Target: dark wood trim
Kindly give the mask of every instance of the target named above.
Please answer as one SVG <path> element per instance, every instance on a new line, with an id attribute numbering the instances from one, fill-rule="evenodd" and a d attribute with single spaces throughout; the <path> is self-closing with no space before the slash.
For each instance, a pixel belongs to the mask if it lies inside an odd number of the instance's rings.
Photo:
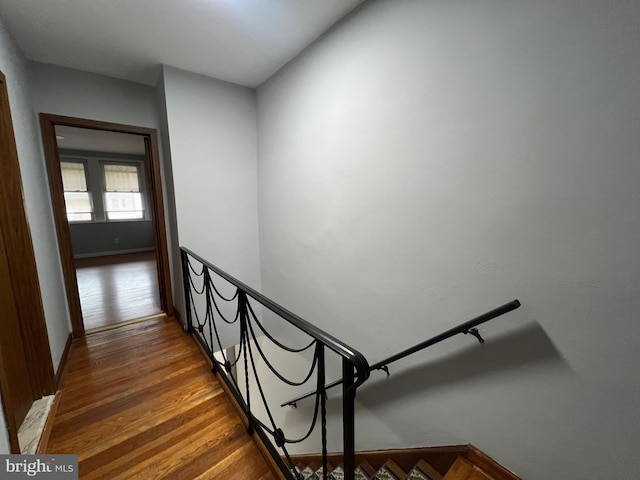
<path id="1" fill-rule="evenodd" d="M 75 127 L 139 135 L 145 139 L 146 153 L 145 169 L 146 169 L 151 215 L 154 228 L 154 236 L 158 274 L 158 281 L 161 305 L 167 316 L 173 316 L 174 310 L 173 306 L 165 219 L 159 154 L 156 130 L 148 128 L 107 122 L 41 113 L 40 121 L 55 221 L 66 289 L 74 338 L 78 338 L 85 335 L 76 276 L 69 225 L 67 221 L 62 182 L 59 163 L 59 154 L 55 134 L 55 125 Z"/>
<path id="2" fill-rule="evenodd" d="M 85 333 L 82 317 L 73 253 L 70 231 L 67 220 L 62 181 L 58 156 L 54 122 L 48 121 L 41 115 L 40 119 L 41 131 L 43 139 L 44 152 L 49 182 L 52 205 L 58 240 L 59 249 L 72 328 L 73 338 L 83 337 Z"/>
<path id="3" fill-rule="evenodd" d="M 174 311 L 170 273 L 167 237 L 166 232 L 166 224 L 164 214 L 164 207 L 159 156 L 157 132 L 151 129 L 148 136 L 145 136 L 145 148 L 147 160 L 145 163 L 148 177 L 147 181 L 149 193 L 152 220 L 154 224 L 156 254 L 156 258 L 158 270 L 158 282 L 160 294 L 161 307 L 169 317 L 174 316 Z"/>
<path id="4" fill-rule="evenodd" d="M 71 333 L 68 336 L 58 368 L 56 372 L 55 379 L 56 391 L 60 389 L 63 381 L 65 372 L 72 343 L 73 337 Z"/>
<path id="5" fill-rule="evenodd" d="M 469 448 L 465 458 L 477 466 L 490 476 L 497 480 L 522 480 L 521 478 L 500 464 L 473 445 L 469 445 Z"/>

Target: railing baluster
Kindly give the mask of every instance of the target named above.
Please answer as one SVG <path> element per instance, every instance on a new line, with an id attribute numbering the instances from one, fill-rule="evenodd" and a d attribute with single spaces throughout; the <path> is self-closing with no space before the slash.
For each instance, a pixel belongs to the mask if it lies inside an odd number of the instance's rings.
<path id="1" fill-rule="evenodd" d="M 241 338 L 244 345 L 243 355 L 245 375 L 245 390 L 246 406 L 247 410 L 248 426 L 247 430 L 250 435 L 254 432 L 253 427 L 251 411 L 251 402 L 250 387 L 248 361 L 249 343 L 247 300 L 245 293 L 240 291 L 238 295 L 238 302 L 240 314 L 240 318 Z"/>
<path id="2" fill-rule="evenodd" d="M 327 440 L 326 417 L 326 393 L 324 388 L 325 382 L 325 355 L 324 346 L 319 342 L 317 346 L 318 350 L 317 357 L 318 372 L 317 385 L 319 386 L 318 391 L 320 398 L 321 427 L 322 447 L 322 462 L 323 480 L 327 480 L 328 471 L 327 464 Z"/>
<path id="3" fill-rule="evenodd" d="M 343 359 L 342 365 L 343 379 L 343 442 L 344 462 L 345 480 L 354 480 L 355 476 L 355 403 L 354 372 L 353 365 L 346 360 L 348 359 Z"/>
<path id="4" fill-rule="evenodd" d="M 192 334 L 193 328 L 191 307 L 190 296 L 190 275 L 188 255 L 184 250 L 181 250 L 181 259 L 183 274 L 183 283 L 185 303 L 186 317 L 187 324 L 186 325 L 186 331 Z"/>

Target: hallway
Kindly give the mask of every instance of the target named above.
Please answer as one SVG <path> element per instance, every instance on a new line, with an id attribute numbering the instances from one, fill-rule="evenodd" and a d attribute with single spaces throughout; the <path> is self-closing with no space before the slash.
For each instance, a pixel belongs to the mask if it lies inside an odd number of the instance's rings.
<path id="1" fill-rule="evenodd" d="M 176 321 L 162 317 L 87 336 L 73 343 L 50 436 L 44 452 L 78 454 L 80 478 L 85 479 L 229 479 L 274 479 L 265 462 L 242 425 L 234 409 L 190 336 L 186 335 Z"/>

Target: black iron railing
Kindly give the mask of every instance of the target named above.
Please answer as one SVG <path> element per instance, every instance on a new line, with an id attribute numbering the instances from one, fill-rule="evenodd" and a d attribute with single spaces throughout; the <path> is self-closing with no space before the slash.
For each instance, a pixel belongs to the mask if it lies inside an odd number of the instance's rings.
<path id="1" fill-rule="evenodd" d="M 299 477 L 287 449 L 288 444 L 301 442 L 308 439 L 320 421 L 320 437 L 323 462 L 323 477 L 327 479 L 327 399 L 325 388 L 327 365 L 326 354 L 333 352 L 342 362 L 342 433 L 345 479 L 354 480 L 355 426 L 355 390 L 369 377 L 370 369 L 365 357 L 354 349 L 284 308 L 210 263 L 187 248 L 181 248 L 181 252 L 188 330 L 193 333 L 213 363 L 214 369 L 223 379 L 248 418 L 250 432 L 258 434 L 285 476 L 293 480 Z M 312 382 L 315 373 L 315 404 L 308 429 L 300 438 L 290 438 L 278 424 L 258 372 L 258 361 L 284 384 L 296 387 Z M 254 301 L 297 329 L 309 341 L 301 346 L 286 345 L 272 334 L 261 319 L 261 310 L 254 309 Z M 311 365 L 301 379 L 292 379 L 278 369 L 273 361 L 269 359 L 258 337 L 272 347 L 296 356 L 295 362 L 300 362 L 300 356 L 306 355 Z M 228 351 L 229 341 L 221 340 L 222 329 L 236 327 L 237 340 L 231 343 L 236 347 Z M 224 295 L 217 284 L 221 278 L 233 286 L 233 293 Z M 252 397 L 260 402 L 260 406 L 252 405 Z M 243 370 L 243 378 L 239 378 L 238 369 Z M 254 414 L 259 409 L 262 419 Z"/>
<path id="2" fill-rule="evenodd" d="M 327 480 L 327 390 L 342 384 L 342 416 L 343 466 L 346 480 L 354 480 L 355 436 L 355 396 L 357 388 L 364 383 L 374 370 L 384 370 L 389 374 L 388 365 L 458 334 L 469 334 L 484 342 L 477 326 L 520 307 L 520 301 L 514 300 L 376 363 L 370 365 L 361 353 L 279 305 L 210 263 L 184 246 L 181 251 L 188 330 L 193 333 L 211 360 L 215 371 L 220 374 L 248 418 L 250 432 L 258 434 L 283 473 L 288 479 L 297 480 L 301 478 L 292 461 L 286 445 L 306 441 L 320 422 L 323 479 Z M 258 372 L 257 361 L 261 361 L 282 384 L 298 387 L 315 383 L 314 390 L 279 404 L 296 406 L 303 399 L 316 397 L 308 429 L 300 438 L 290 438 L 278 424 Z M 287 345 L 271 333 L 252 305 L 252 301 L 258 303 L 293 327 L 308 339 L 308 343 L 298 346 Z M 304 355 L 310 366 L 301 379 L 293 380 L 279 370 L 260 345 L 259 336 L 275 349 L 297 356 L 293 361 L 298 363 Z M 327 353 L 334 353 L 341 361 L 341 379 L 325 384 L 327 369 Z M 236 341 L 221 341 L 221 328 L 236 326 Z M 226 280 L 234 292 L 225 296 L 216 285 L 213 278 Z M 252 396 L 260 402 L 261 418 L 254 414 L 256 410 L 252 405 Z M 242 379 L 238 373 L 238 367 L 243 371 Z M 222 304 L 228 305 L 226 312 Z"/>

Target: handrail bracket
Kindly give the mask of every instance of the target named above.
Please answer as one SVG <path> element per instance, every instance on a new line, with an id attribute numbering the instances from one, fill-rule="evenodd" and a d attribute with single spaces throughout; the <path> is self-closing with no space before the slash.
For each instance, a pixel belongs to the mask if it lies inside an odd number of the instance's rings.
<path id="1" fill-rule="evenodd" d="M 485 342 L 484 338 L 480 334 L 478 329 L 474 327 L 463 331 L 464 334 L 470 334 L 476 337 L 481 344 L 485 343 Z"/>

